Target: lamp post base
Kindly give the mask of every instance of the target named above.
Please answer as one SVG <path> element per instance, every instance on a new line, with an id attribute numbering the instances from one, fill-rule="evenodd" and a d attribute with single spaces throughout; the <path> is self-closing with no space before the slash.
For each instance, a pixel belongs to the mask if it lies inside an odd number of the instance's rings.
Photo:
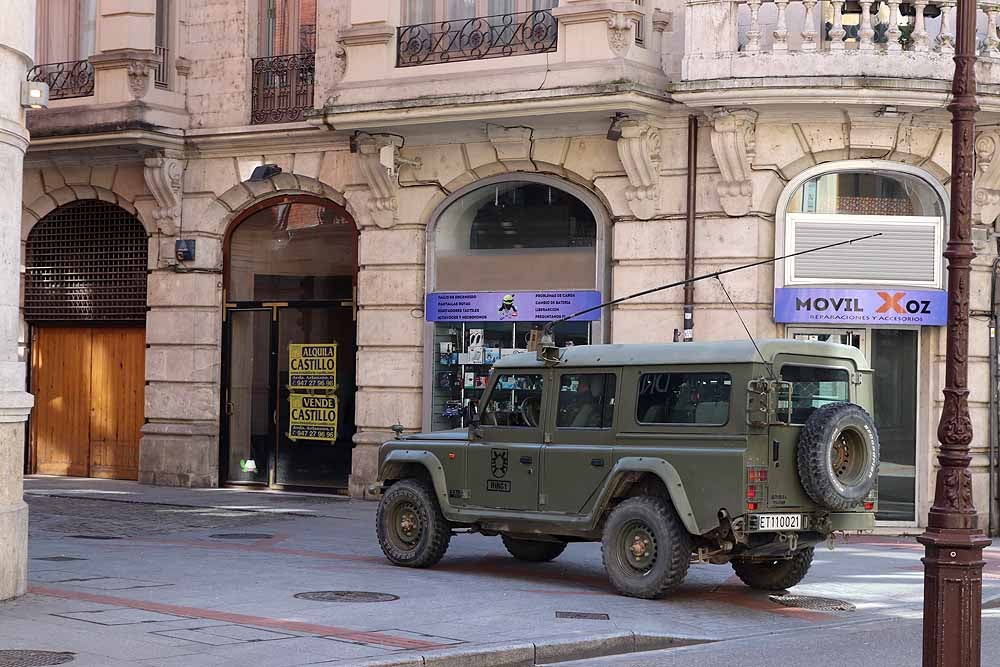
<path id="1" fill-rule="evenodd" d="M 924 569 L 925 574 L 923 632 L 923 667 L 975 667 L 981 664 L 981 620 L 983 549 L 992 542 L 978 531 L 929 528 L 916 539 L 925 546 Z"/>

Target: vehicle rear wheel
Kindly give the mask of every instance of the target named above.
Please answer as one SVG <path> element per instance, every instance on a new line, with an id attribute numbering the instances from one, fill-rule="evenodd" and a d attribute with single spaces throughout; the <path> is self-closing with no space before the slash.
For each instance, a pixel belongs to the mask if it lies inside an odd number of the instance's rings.
<path id="1" fill-rule="evenodd" d="M 517 559 L 532 562 L 547 562 L 556 558 L 566 549 L 566 542 L 556 542 L 515 538 L 502 533 L 501 538 L 504 545 L 510 554 Z"/>
<path id="2" fill-rule="evenodd" d="M 749 587 L 760 590 L 773 591 L 780 591 L 797 585 L 807 574 L 813 558 L 814 547 L 807 547 L 796 551 L 791 558 L 779 559 L 747 560 L 735 560 L 731 563 L 737 576 Z"/>
<path id="3" fill-rule="evenodd" d="M 652 599 L 663 597 L 678 587 L 687 574 L 691 552 L 691 539 L 669 501 L 653 496 L 640 496 L 625 500 L 612 511 L 605 525 L 602 540 L 602 555 L 605 568 L 613 587 L 621 594 L 633 597 Z"/>
<path id="4" fill-rule="evenodd" d="M 427 482 L 415 479 L 408 479 L 393 484 L 381 499 L 376 516 L 376 528 L 379 544 L 387 559 L 395 565 L 418 568 L 429 567 L 440 561 L 447 549 L 451 534 L 450 526 L 441 511 L 432 486 Z"/>

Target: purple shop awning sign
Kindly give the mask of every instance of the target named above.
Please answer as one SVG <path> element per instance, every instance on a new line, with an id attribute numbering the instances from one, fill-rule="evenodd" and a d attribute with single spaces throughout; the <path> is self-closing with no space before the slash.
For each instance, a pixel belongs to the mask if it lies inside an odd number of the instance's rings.
<path id="1" fill-rule="evenodd" d="M 894 288 L 879 289 L 825 288 L 779 288 L 775 290 L 774 309 L 775 322 L 794 323 L 879 325 L 920 325 L 941 326 L 947 323 L 947 293 L 939 290 L 914 290 Z"/>
<path id="2" fill-rule="evenodd" d="M 425 316 L 427 321 L 440 322 L 472 322 L 519 321 L 528 322 L 551 321 L 602 303 L 600 291 L 523 291 L 519 292 L 443 292 L 427 294 Z M 598 321 L 602 315 L 599 309 L 573 319 L 576 321 Z"/>

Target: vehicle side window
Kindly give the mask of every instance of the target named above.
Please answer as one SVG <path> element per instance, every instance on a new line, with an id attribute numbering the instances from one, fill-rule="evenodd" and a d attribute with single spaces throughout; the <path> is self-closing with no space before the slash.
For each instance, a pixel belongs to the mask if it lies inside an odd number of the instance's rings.
<path id="1" fill-rule="evenodd" d="M 563 428 L 612 428 L 616 386 L 616 375 L 610 374 L 566 374 L 561 376 L 556 426 Z"/>
<path id="2" fill-rule="evenodd" d="M 787 365 L 780 370 L 781 379 L 792 384 L 791 398 L 792 402 L 791 420 L 792 424 L 802 424 L 806 422 L 813 411 L 829 403 L 849 400 L 849 372 L 845 369 Z M 778 406 L 783 409 L 788 406 Z"/>
<path id="3" fill-rule="evenodd" d="M 682 424 L 725 425 L 728 420 L 732 380 L 730 375 L 723 373 L 665 373 L 643 373 L 639 380 L 636 420 L 642 424 Z"/>
<path id="4" fill-rule="evenodd" d="M 538 426 L 541 413 L 543 385 L 543 374 L 512 373 L 499 376 L 489 397 L 484 404 L 480 420 L 480 425 L 489 426 L 533 428 Z"/>

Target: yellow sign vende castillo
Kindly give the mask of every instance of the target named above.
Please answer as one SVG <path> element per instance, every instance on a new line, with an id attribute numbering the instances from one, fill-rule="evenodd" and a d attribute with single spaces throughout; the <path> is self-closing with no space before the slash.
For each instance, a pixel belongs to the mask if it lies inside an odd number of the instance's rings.
<path id="1" fill-rule="evenodd" d="M 337 343 L 329 344 L 289 344 L 289 374 L 288 389 L 336 389 L 336 383 Z"/>
<path id="2" fill-rule="evenodd" d="M 337 437 L 338 413 L 338 402 L 336 396 L 292 394 L 289 396 L 290 416 L 288 437 L 293 440 L 302 439 L 331 441 L 336 441 Z"/>

